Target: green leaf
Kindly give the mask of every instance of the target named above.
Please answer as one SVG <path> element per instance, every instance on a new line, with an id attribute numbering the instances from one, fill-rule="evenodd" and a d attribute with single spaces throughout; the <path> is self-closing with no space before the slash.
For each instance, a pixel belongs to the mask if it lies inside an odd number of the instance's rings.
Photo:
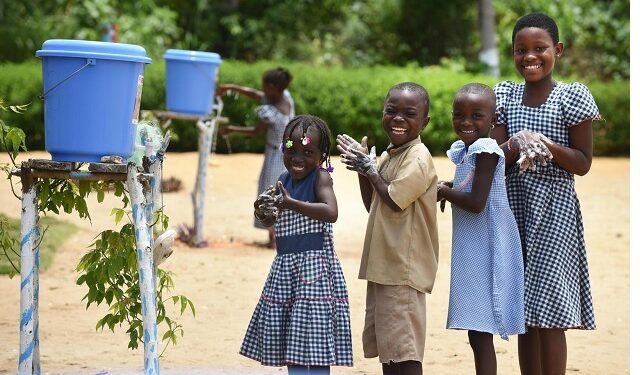
<path id="1" fill-rule="evenodd" d="M 181 307 L 181 311 L 180 314 L 182 315 L 184 312 L 187 306 L 187 300 L 184 296 L 180 296 Z"/>
<path id="2" fill-rule="evenodd" d="M 187 300 L 191 310 L 193 317 L 197 316 L 196 315 L 195 309 L 194 305 L 191 300 L 187 299 L 189 300 Z"/>
<path id="3" fill-rule="evenodd" d="M 173 333 L 170 329 L 169 331 L 165 332 L 162 338 L 162 341 L 164 341 L 168 339 L 172 336 Z"/>
<path id="4" fill-rule="evenodd" d="M 122 209 L 117 208 L 113 208 L 111 214 L 111 215 L 115 215 L 115 223 L 118 224 L 120 223 L 125 214 L 125 211 Z"/>
<path id="5" fill-rule="evenodd" d="M 104 200 L 105 194 L 104 190 L 98 190 L 96 193 L 97 202 L 100 203 L 102 203 Z"/>
<path id="6" fill-rule="evenodd" d="M 79 285 L 83 284 L 86 278 L 86 274 L 82 274 L 76 281 L 76 284 Z"/>

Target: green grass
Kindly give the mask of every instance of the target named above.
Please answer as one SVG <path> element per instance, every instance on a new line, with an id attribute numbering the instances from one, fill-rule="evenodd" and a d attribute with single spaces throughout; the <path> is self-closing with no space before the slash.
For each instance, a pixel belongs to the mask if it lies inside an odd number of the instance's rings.
<path id="1" fill-rule="evenodd" d="M 47 269 L 52 263 L 56 250 L 77 230 L 76 226 L 68 222 L 58 220 L 52 217 L 40 217 L 40 223 L 41 229 L 44 233 L 45 228 L 49 227 L 44 234 L 44 238 L 40 244 L 40 269 Z M 7 253 L 15 266 L 19 268 L 19 258 L 20 224 L 20 220 L 7 217 L 0 213 L 0 220 L 6 222 L 5 227 L 7 231 L 6 235 L 17 240 L 16 246 L 11 250 L 7 248 Z M 0 249 L 0 274 L 6 274 L 11 275 L 16 272 L 7 258 L 3 249 Z"/>

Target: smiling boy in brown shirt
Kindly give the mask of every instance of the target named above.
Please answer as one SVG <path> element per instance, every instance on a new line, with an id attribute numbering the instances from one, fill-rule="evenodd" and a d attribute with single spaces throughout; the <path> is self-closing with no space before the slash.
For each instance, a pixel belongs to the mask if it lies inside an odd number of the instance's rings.
<path id="1" fill-rule="evenodd" d="M 364 355 L 368 358 L 379 357 L 384 373 L 422 374 L 426 329 L 426 308 L 425 293 L 431 293 L 437 268 L 438 252 L 438 239 L 436 215 L 437 178 L 431 155 L 426 146 L 421 142 L 420 133 L 429 122 L 429 95 L 423 87 L 415 83 L 405 82 L 392 87 L 385 98 L 382 121 L 382 125 L 391 143 L 377 161 L 374 146 L 369 153 L 365 136 L 360 144 L 348 135 L 338 135 L 338 149 L 348 169 L 358 172 L 361 195 L 369 216 L 359 274 L 359 278 L 367 280 L 367 296 L 363 342 Z"/>

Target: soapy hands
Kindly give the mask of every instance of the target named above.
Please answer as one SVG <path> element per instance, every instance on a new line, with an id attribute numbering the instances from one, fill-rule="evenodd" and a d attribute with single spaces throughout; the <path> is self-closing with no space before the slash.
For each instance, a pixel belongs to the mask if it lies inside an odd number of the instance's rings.
<path id="1" fill-rule="evenodd" d="M 546 144 L 552 144 L 553 142 L 541 133 L 536 133 L 526 130 L 522 130 L 513 135 L 508 142 L 508 148 L 511 149 L 512 145 L 516 145 L 519 150 L 519 158 L 517 161 L 521 173 L 527 170 L 535 171 L 537 168 L 537 163 L 543 166 L 547 165 L 548 161 L 552 159 L 553 157 Z"/>
<path id="2" fill-rule="evenodd" d="M 377 170 L 376 151 L 375 146 L 371 146 L 371 150 L 368 150 L 367 143 L 367 136 L 363 137 L 360 143 L 348 135 L 344 134 L 337 135 L 337 148 L 341 155 L 341 162 L 345 163 L 348 169 L 357 172 L 362 175 L 370 177 L 378 174 Z"/>

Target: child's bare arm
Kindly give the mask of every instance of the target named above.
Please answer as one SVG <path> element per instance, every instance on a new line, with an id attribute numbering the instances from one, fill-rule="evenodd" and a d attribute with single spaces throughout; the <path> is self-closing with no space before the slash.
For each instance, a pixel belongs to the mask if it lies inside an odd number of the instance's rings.
<path id="1" fill-rule="evenodd" d="M 231 83 L 227 84 L 220 84 L 216 89 L 217 96 L 223 94 L 227 92 L 235 92 L 251 99 L 258 101 L 262 100 L 265 94 L 260 90 Z"/>
<path id="2" fill-rule="evenodd" d="M 337 137 L 337 148 L 341 155 L 341 156 L 351 153 L 351 149 L 356 149 L 366 153 L 367 151 L 367 136 L 362 137 L 361 144 L 347 134 L 339 134 Z M 358 178 L 362 201 L 368 213 L 369 212 L 372 199 L 373 187 L 367 178 L 361 174 L 358 174 Z"/>
<path id="3" fill-rule="evenodd" d="M 589 172 L 591 166 L 593 153 L 592 138 L 592 119 L 588 119 L 580 123 L 569 128 L 569 141 L 570 147 L 564 147 L 555 143 L 548 143 L 546 144 L 554 159 L 557 164 L 567 171 L 582 176 Z"/>
<path id="4" fill-rule="evenodd" d="M 442 198 L 463 209 L 475 213 L 481 213 L 484 209 L 488 198 L 498 161 L 498 155 L 487 153 L 479 153 L 476 158 L 476 165 L 472 188 L 470 192 L 463 192 L 455 190 L 446 184 L 440 183 L 438 186 L 438 199 Z"/>
<path id="5" fill-rule="evenodd" d="M 366 210 L 370 213 L 370 209 L 372 198 L 373 192 L 373 188 L 367 177 L 360 174 L 358 174 L 358 178 L 360 189 L 361 197 Z"/>
<path id="6" fill-rule="evenodd" d="M 265 133 L 269 125 L 261 121 L 257 121 L 259 122 L 254 127 L 248 126 L 241 126 L 233 125 L 221 126 L 218 130 L 218 135 L 224 135 L 232 133 L 236 133 L 241 134 L 248 136 L 256 136 Z"/>
<path id="7" fill-rule="evenodd" d="M 519 151 L 516 147 L 510 148 L 508 146 L 508 141 L 509 139 L 507 130 L 507 126 L 502 124 L 496 124 L 496 125 L 490 134 L 491 137 L 496 140 L 496 141 L 502 150 L 505 156 L 505 169 L 509 168 L 512 165 L 518 160 L 519 156 Z"/>
<path id="8" fill-rule="evenodd" d="M 358 149 L 352 149 L 345 153 L 340 155 L 349 170 L 353 170 L 357 172 L 368 181 L 373 190 L 379 195 L 382 201 L 395 211 L 403 211 L 393 200 L 388 193 L 389 183 L 380 176 L 377 170 L 375 147 L 373 145 L 369 154 L 363 152 Z M 371 197 L 369 195 L 368 202 L 363 194 L 363 202 L 369 211 Z M 366 189 L 364 181 L 360 178 L 361 195 L 363 192 L 363 184 Z"/>
<path id="9" fill-rule="evenodd" d="M 318 202 L 311 203 L 298 200 L 291 197 L 284 187 L 281 182 L 278 182 L 279 193 L 282 195 L 282 199 L 278 206 L 285 209 L 289 209 L 314 219 L 332 223 L 336 222 L 338 215 L 337 201 L 333 189 L 332 180 L 328 172 L 320 169 L 316 180 L 315 191 Z"/>

